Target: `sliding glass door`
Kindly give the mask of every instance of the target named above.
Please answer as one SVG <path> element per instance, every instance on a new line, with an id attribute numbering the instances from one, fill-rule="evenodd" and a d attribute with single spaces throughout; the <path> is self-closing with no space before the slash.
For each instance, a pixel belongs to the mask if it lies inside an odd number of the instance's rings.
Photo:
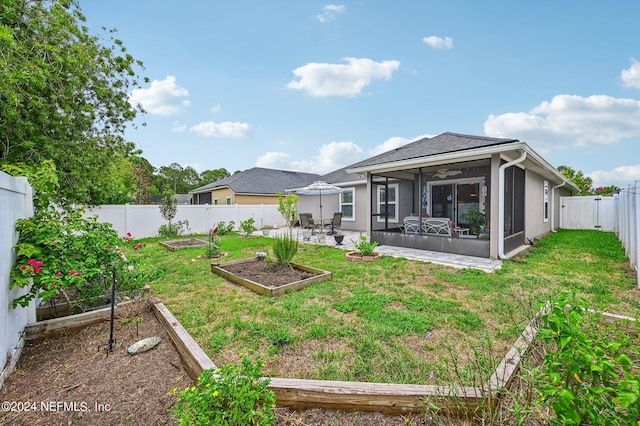
<path id="1" fill-rule="evenodd" d="M 430 194 L 430 208 L 427 210 L 432 217 L 447 218 L 453 221 L 458 225 L 467 225 L 467 222 L 462 217 L 470 208 L 475 207 L 483 211 L 486 194 L 486 188 L 484 185 L 484 180 L 470 179 L 463 180 L 454 180 L 440 183 L 428 183 L 428 190 Z"/>

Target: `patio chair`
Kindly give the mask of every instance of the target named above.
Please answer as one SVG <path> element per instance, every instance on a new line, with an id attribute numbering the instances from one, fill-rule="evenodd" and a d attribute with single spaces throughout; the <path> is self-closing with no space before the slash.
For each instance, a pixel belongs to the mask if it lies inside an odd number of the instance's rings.
<path id="1" fill-rule="evenodd" d="M 335 228 L 339 228 L 341 227 L 341 223 L 342 213 L 340 212 L 335 212 L 332 219 L 330 223 L 326 224 L 331 228 L 328 234 L 329 235 L 330 235 L 334 234 L 335 230 Z"/>
<path id="2" fill-rule="evenodd" d="M 299 215 L 301 227 L 305 229 L 310 229 L 313 231 L 315 228 L 315 224 L 311 214 L 309 213 L 300 213 Z"/>

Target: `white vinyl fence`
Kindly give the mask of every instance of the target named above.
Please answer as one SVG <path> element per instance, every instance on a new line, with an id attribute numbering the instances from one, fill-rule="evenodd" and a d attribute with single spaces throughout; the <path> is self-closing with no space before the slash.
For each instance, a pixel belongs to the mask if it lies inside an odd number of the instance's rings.
<path id="1" fill-rule="evenodd" d="M 182 227 L 185 233 L 206 233 L 223 220 L 228 225 L 232 220 L 235 224 L 235 230 L 239 229 L 240 222 L 253 217 L 255 221 L 255 226 L 259 229 L 266 225 L 277 227 L 284 226 L 285 222 L 276 205 L 239 205 L 178 205 L 176 215 L 171 223 L 188 221 L 188 230 L 186 225 Z M 131 232 L 133 238 L 141 238 L 158 236 L 158 228 L 168 222 L 161 216 L 159 205 L 102 205 L 85 211 L 85 217 L 97 216 L 98 221 L 111 223 L 121 237 Z"/>
<path id="2" fill-rule="evenodd" d="M 567 229 L 593 229 L 611 232 L 614 232 L 615 222 L 615 202 L 614 197 L 608 196 L 577 196 L 573 197 L 560 197 L 561 210 L 560 217 L 560 228 Z"/>
<path id="3" fill-rule="evenodd" d="M 15 261 L 15 247 L 19 236 L 15 230 L 16 220 L 33 216 L 32 188 L 28 185 L 26 178 L 15 178 L 0 171 L 0 388 L 2 386 L 6 377 L 12 369 L 20 354 L 23 344 L 22 333 L 27 323 L 35 322 L 35 302 L 26 308 L 20 307 L 13 309 L 11 305 L 12 300 L 26 293 L 26 289 L 9 289 L 10 277 L 10 271 Z"/>
<path id="4" fill-rule="evenodd" d="M 616 205 L 615 224 L 615 231 L 624 248 L 632 266 L 636 269 L 638 281 L 640 287 L 640 273 L 639 269 L 640 261 L 640 255 L 638 246 L 638 242 L 640 238 L 640 200 L 638 196 L 640 189 L 639 180 L 633 183 L 635 184 L 629 186 L 614 197 Z"/>

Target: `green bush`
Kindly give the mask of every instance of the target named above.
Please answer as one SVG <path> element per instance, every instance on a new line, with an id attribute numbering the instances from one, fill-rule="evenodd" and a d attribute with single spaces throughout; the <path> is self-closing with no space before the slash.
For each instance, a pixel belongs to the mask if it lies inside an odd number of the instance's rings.
<path id="1" fill-rule="evenodd" d="M 164 224 L 159 227 L 158 231 L 159 235 L 168 238 L 177 236 L 182 233 L 182 223 L 172 223 L 170 224 Z"/>
<path id="2" fill-rule="evenodd" d="M 193 425 L 202 425 L 235 426 L 246 425 L 265 426 L 274 424 L 275 420 L 274 410 L 276 398 L 274 393 L 268 389 L 270 378 L 263 378 L 261 371 L 265 364 L 259 359 L 254 362 L 244 356 L 239 364 L 231 364 L 225 365 L 216 370 L 206 370 L 200 375 L 196 386 L 186 388 L 179 394 L 177 403 L 173 410 L 180 426 Z"/>
<path id="3" fill-rule="evenodd" d="M 540 337 L 548 346 L 544 361 L 544 368 L 541 373 L 540 400 L 541 404 L 550 404 L 557 417 L 550 419 L 552 424 L 563 425 L 597 424 L 602 425 L 626 425 L 635 424 L 640 418 L 640 373 L 638 365 L 634 365 L 633 359 L 637 360 L 640 355 L 640 349 L 629 336 L 614 327 L 610 328 L 605 327 L 598 321 L 597 314 L 587 311 L 587 302 L 572 293 L 566 292 L 551 304 L 548 312 L 542 315 L 543 326 L 539 330 Z"/>
<path id="4" fill-rule="evenodd" d="M 221 236 L 230 234 L 234 231 L 235 223 L 232 219 L 227 225 L 225 221 L 222 221 L 218 222 L 218 233 L 217 235 Z"/>
<path id="5" fill-rule="evenodd" d="M 365 235 L 360 235 L 359 240 L 351 239 L 354 245 L 358 252 L 363 256 L 373 256 L 374 251 L 378 244 L 377 242 L 369 242 Z"/>
<path id="6" fill-rule="evenodd" d="M 255 226 L 255 222 L 254 218 L 250 218 L 248 219 L 240 222 L 240 227 L 242 230 L 245 237 L 247 237 L 257 230 Z"/>

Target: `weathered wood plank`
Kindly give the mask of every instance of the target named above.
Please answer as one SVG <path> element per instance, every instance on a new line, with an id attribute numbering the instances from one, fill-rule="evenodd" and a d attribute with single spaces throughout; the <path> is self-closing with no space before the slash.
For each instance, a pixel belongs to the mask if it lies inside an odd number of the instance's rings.
<path id="1" fill-rule="evenodd" d="M 488 382 L 488 388 L 494 391 L 507 387 L 513 379 L 518 369 L 523 356 L 529 349 L 531 345 L 537 336 L 538 330 L 531 322 L 525 329 L 515 343 L 507 353 L 498 366 Z"/>
<path id="2" fill-rule="evenodd" d="M 65 317 L 56 318 L 37 322 L 32 324 L 28 324 L 25 328 L 25 340 L 31 340 L 54 336 L 59 334 L 81 329 L 91 325 L 110 320 L 110 307 L 106 307 L 101 309 Z M 123 307 L 131 303 L 135 303 L 135 301 L 122 302 L 117 304 L 116 309 L 118 311 Z"/>
<path id="3" fill-rule="evenodd" d="M 449 412 L 465 414 L 477 408 L 487 398 L 487 393 L 481 389 L 470 387 L 450 387 L 426 385 L 411 385 L 375 383 L 313 380 L 273 378 L 268 386 L 276 395 L 277 404 L 298 409 L 314 407 L 320 407 L 334 410 L 347 411 L 374 411 L 389 414 L 397 414 L 423 411 L 427 406 L 427 401 L 431 398 L 437 399 L 438 406 L 442 409 L 446 408 Z"/>
<path id="4" fill-rule="evenodd" d="M 216 369 L 216 366 L 170 311 L 166 307 L 162 302 L 157 302 L 152 305 L 153 311 L 157 318 L 165 328 L 170 336 L 179 353 L 187 371 L 192 379 L 197 380 L 197 378 L 205 369 Z"/>

